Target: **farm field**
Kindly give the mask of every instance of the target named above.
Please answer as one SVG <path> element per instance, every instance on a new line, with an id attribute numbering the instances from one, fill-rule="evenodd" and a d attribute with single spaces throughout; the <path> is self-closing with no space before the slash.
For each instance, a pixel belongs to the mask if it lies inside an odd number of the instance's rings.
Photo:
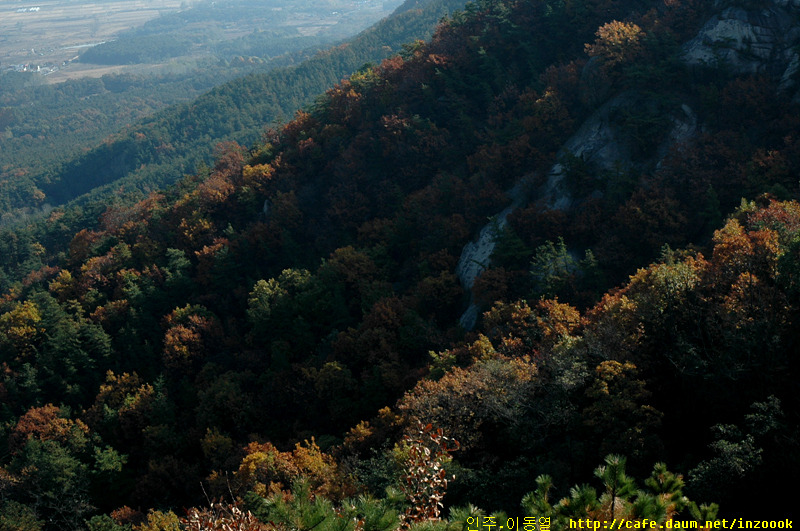
<path id="1" fill-rule="evenodd" d="M 31 1 L 33 2 L 0 1 L 0 66 L 5 68 L 17 65 L 34 64 L 40 67 L 57 67 L 77 56 L 81 49 L 107 40 L 122 31 L 142 25 L 146 22 L 168 12 L 179 10 L 184 0 L 123 0 L 104 2 L 90 2 L 55 0 Z"/>
<path id="2" fill-rule="evenodd" d="M 241 1 L 155 0 L 112 0 L 105 2 L 50 0 L 25 2 L 0 0 L 0 70 L 35 71 L 41 73 L 49 84 L 82 77 L 100 77 L 107 74 L 124 72 L 142 74 L 176 67 L 175 62 L 193 64 L 195 59 L 217 53 L 213 43 L 229 42 L 263 31 L 283 31 L 286 36 L 292 35 L 329 41 L 344 38 L 357 32 L 382 17 L 388 15 L 398 2 L 372 0 L 329 0 L 321 2 L 301 1 L 289 3 L 278 1 L 255 2 Z M 186 51 L 171 57 L 172 61 L 160 60 L 133 61 L 138 64 L 95 64 L 77 58 L 92 47 L 147 29 L 146 35 L 176 35 L 193 43 Z M 145 25 L 152 21 L 156 26 Z"/>

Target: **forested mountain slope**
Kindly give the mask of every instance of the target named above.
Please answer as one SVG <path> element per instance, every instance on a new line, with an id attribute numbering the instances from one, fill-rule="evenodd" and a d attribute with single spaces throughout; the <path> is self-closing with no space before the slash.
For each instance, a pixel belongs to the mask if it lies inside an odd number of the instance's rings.
<path id="1" fill-rule="evenodd" d="M 104 185 L 142 190 L 154 190 L 172 183 L 184 173 L 195 171 L 198 164 L 209 159 L 214 145 L 222 141 L 235 141 L 248 146 L 260 138 L 268 124 L 291 116 L 295 110 L 311 102 L 315 96 L 368 62 L 377 62 L 399 51 L 402 44 L 427 36 L 437 21 L 452 10 L 463 7 L 463 0 L 409 0 L 398 9 L 396 13 L 356 37 L 295 66 L 260 74 L 253 74 L 227 83 L 210 91 L 193 102 L 176 106 L 154 116 L 109 139 L 100 146 L 83 156 L 66 163 L 60 168 L 44 176 L 42 190 L 50 204 L 59 205 Z"/>
<path id="2" fill-rule="evenodd" d="M 557 530 L 570 518 L 714 521 L 717 501 L 722 517 L 793 518 L 793 493 L 774 486 L 798 472 L 797 339 L 798 335 L 798 118 L 794 30 L 800 6 L 784 2 L 482 0 L 442 22 L 429 42 L 409 45 L 401 55 L 355 73 L 250 151 L 228 143 L 213 166 L 129 207 L 108 207 L 96 229 L 78 232 L 60 262 L 47 263 L 3 294 L 0 321 L 2 419 L 7 451 L 0 462 L 0 501 L 34 529 L 79 528 L 94 514 L 90 529 L 170 529 L 178 507 L 204 504 L 202 489 L 248 508 L 268 528 L 391 528 L 436 516 L 438 496 L 446 489 L 449 520 L 427 523 L 428 527 L 463 529 L 466 516 L 501 510 L 551 518 Z M 468 293 L 455 272 L 464 248 L 495 214 L 515 206 L 494 229 L 494 251 Z M 470 333 L 457 324 L 470 299 L 483 314 Z M 47 240 L 28 244 L 31 260 L 47 261 Z M 432 470 L 421 495 L 405 487 Z M 602 492 L 583 486 L 594 470 Z M 340 502 L 343 498 L 365 493 L 378 497 Z M 624 470 L 633 477 L 648 478 L 638 490 Z M 47 222 L 58 231 L 58 213 Z"/>
<path id="3" fill-rule="evenodd" d="M 107 75 L 100 78 L 84 78 L 51 85 L 45 83 L 42 75 L 34 72 L 19 73 L 13 72 L 3 73 L 0 79 L 0 177 L 3 183 L 0 199 L 0 222 L 4 226 L 52 207 L 47 196 L 37 187 L 42 185 L 42 176 L 65 161 L 81 156 L 109 135 L 118 132 L 124 127 L 171 105 L 192 100 L 220 83 L 252 72 L 256 67 L 250 65 L 228 68 L 216 66 L 204 68 L 202 73 L 183 67 L 189 72 Z"/>
<path id="4" fill-rule="evenodd" d="M 70 25 L 76 30 L 91 24 L 91 16 L 80 5 L 69 8 L 74 16 L 59 20 L 58 10 L 44 9 L 52 31 L 35 47 L 49 50 L 44 56 L 34 53 L 27 61 L 27 71 L 20 72 L 24 65 L 4 64 L 0 70 L 0 183 L 0 225 L 52 207 L 52 203 L 39 188 L 42 177 L 59 164 L 74 159 L 100 144 L 106 136 L 178 102 L 190 102 L 213 87 L 244 75 L 294 65 L 354 35 L 393 12 L 403 0 L 380 2 L 325 2 L 228 0 L 224 4 L 201 2 L 172 13 L 167 11 L 140 27 L 123 32 L 112 38 L 110 21 L 123 16 L 118 5 L 109 7 L 115 14 L 103 20 L 103 44 L 81 48 L 63 49 L 60 37 L 70 35 Z M 15 35 L 3 35 L 7 44 L 31 38 L 19 25 L 12 31 L 6 19 L 4 28 Z M 89 62 L 118 66 L 91 69 Z M 423 31 L 429 31 L 436 20 L 427 20 Z M 95 76 L 106 73 L 98 78 L 79 77 L 81 73 Z"/>
<path id="5" fill-rule="evenodd" d="M 72 235 L 83 228 L 96 226 L 97 215 L 110 204 L 131 204 L 148 192 L 174 182 L 212 159 L 216 144 L 233 139 L 248 147 L 261 138 L 269 127 L 292 115 L 296 109 L 313 102 L 314 97 L 353 71 L 370 62 L 377 62 L 401 49 L 402 45 L 427 36 L 440 18 L 463 5 L 463 0 L 409 0 L 401 5 L 394 16 L 387 18 L 353 39 L 297 65 L 269 73 L 247 76 L 218 87 L 193 102 L 174 106 L 110 137 L 95 149 L 56 166 L 51 162 L 58 157 L 51 153 L 30 164 L 29 171 L 6 171 L 0 181 L 0 210 L 13 209 L 3 215 L 13 221 L 0 229 L 0 287 L 7 287 L 9 280 L 17 280 L 38 267 L 42 257 L 29 246 L 41 241 L 52 254 L 63 252 Z M 73 83 L 78 90 L 87 90 L 86 98 L 96 97 L 111 80 Z M 37 212 L 72 200 L 80 196 L 79 200 L 52 213 L 59 223 L 44 224 Z"/>

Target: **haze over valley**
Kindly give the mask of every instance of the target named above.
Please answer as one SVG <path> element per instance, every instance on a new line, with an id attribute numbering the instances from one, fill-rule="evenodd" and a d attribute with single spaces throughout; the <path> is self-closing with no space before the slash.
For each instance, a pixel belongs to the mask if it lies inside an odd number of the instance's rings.
<path id="1" fill-rule="evenodd" d="M 281 0 L 235 0 L 186 3 L 113 1 L 104 3 L 52 2 L 32 5 L 2 1 L 0 23 L 0 224 L 13 222 L 75 197 L 73 192 L 51 194 L 47 184 L 60 181 L 64 166 L 95 148 L 123 128 L 178 103 L 186 103 L 228 80 L 298 65 L 332 44 L 355 34 L 391 13 L 400 1 L 356 0 L 295 1 Z M 190 164 L 175 163 L 179 171 L 191 171 L 216 142 L 245 131 L 248 144 L 254 141 L 279 114 L 286 118 L 326 87 L 362 64 L 325 66 L 325 60 L 306 89 L 290 89 L 291 97 L 259 97 L 255 104 L 281 110 L 261 123 L 230 125 L 224 134 L 206 130 L 208 144 L 193 152 Z M 362 50 L 359 61 L 381 60 L 404 40 L 393 38 L 370 46 L 373 51 Z M 97 163 L 106 169 L 119 163 L 118 159 Z M 174 130 L 174 119 L 168 118 L 165 128 Z M 78 190 L 88 191 L 87 186 L 72 182 Z M 223 113 L 223 107 L 212 104 L 211 108 Z M 176 154 L 178 159 L 189 154 L 185 151 Z M 122 178 L 129 168 L 115 175 Z M 335 75 L 327 81 L 321 76 Z M 85 171 L 77 180 L 85 180 Z"/>
<path id="2" fill-rule="evenodd" d="M 112 0 L 101 2 L 46 0 L 36 3 L 22 3 L 15 0 L 3 0 L 0 4 L 0 68 L 4 70 L 35 71 L 45 75 L 50 83 L 87 76 L 97 77 L 110 73 L 151 71 L 156 67 L 167 70 L 170 63 L 182 63 L 210 56 L 228 60 L 237 50 L 229 42 L 266 31 L 297 42 L 282 47 L 289 50 L 349 37 L 389 13 L 398 5 L 400 1 L 362 0 L 288 1 L 284 0 L 247 1 L 239 0 L 206 1 L 182 0 Z M 115 41 L 115 53 L 81 59 L 81 54 L 96 46 L 101 46 Z M 144 44 L 155 47 L 156 56 L 135 55 Z M 266 45 L 252 55 L 269 56 L 271 51 Z"/>

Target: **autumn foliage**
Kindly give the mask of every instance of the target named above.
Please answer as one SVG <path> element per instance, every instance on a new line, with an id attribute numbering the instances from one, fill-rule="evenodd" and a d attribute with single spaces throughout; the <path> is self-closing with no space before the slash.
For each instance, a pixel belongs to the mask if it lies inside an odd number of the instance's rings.
<path id="1" fill-rule="evenodd" d="M 800 311 L 800 210 L 796 178 L 800 168 L 797 104 L 768 75 L 735 75 L 709 66 L 692 70 L 680 60 L 680 39 L 692 38 L 714 5 L 692 1 L 485 1 L 443 20 L 430 41 L 410 43 L 402 54 L 355 72 L 249 150 L 231 142 L 218 147 L 216 162 L 130 205 L 121 200 L 90 215 L 98 222 L 71 231 L 73 211 L 54 211 L 45 223 L 71 242 L 61 248 L 57 236 L 0 238 L 3 259 L 25 265 L 1 271 L 10 288 L 0 297 L 0 509 L 37 529 L 295 528 L 373 530 L 449 525 L 488 510 L 516 512 L 523 497 L 528 514 L 563 520 L 573 516 L 714 520 L 714 506 L 681 504 L 681 493 L 753 511 L 775 498 L 789 508 L 790 495 L 772 490 L 778 479 L 797 474 L 797 330 Z M 582 125 L 619 94 L 624 103 L 601 115 L 624 157 L 607 166 L 562 149 Z M 493 218 L 497 227 L 494 252 L 470 291 L 455 274 L 463 249 Z M 568 488 L 595 473 L 604 491 Z M 470 331 L 458 323 L 469 304 L 480 317 Z M 511 204 L 515 207 L 502 227 L 495 217 Z M 556 162 L 564 171 L 561 182 L 549 183 Z M 550 202 L 553 189 L 563 194 L 563 209 Z M 645 489 L 634 488 L 632 477 L 648 477 Z"/>

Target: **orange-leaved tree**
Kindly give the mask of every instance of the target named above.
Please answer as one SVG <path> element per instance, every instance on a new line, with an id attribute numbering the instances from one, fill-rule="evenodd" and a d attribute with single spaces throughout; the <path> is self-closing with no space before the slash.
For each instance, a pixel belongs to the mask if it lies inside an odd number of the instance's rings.
<path id="1" fill-rule="evenodd" d="M 597 38 L 593 44 L 586 44 L 585 49 L 588 55 L 601 58 L 606 66 L 611 67 L 621 63 L 627 62 L 637 57 L 642 51 L 641 41 L 644 35 L 643 30 L 636 24 L 613 20 L 600 27 L 596 33 Z"/>

